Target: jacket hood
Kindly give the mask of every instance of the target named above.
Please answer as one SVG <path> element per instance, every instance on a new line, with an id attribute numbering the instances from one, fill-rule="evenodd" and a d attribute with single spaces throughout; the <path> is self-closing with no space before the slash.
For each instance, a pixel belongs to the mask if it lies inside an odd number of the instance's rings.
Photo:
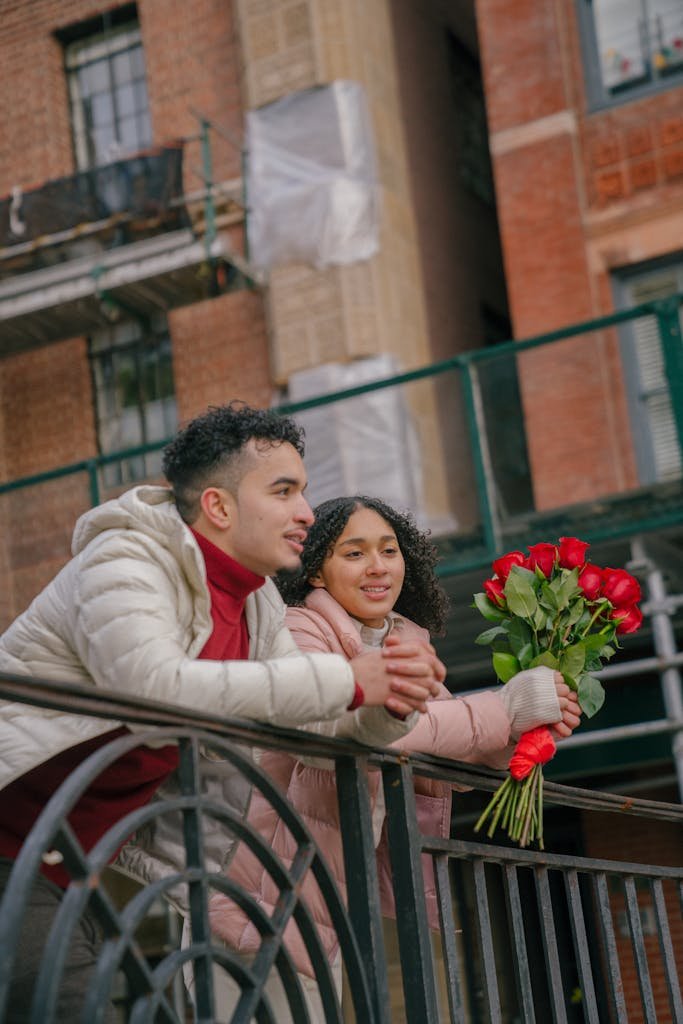
<path id="1" fill-rule="evenodd" d="M 99 505 L 83 514 L 76 522 L 72 539 L 72 555 L 77 555 L 100 534 L 109 530 L 136 530 L 152 536 L 159 542 L 167 538 L 167 545 L 176 544 L 183 535 L 191 536 L 179 516 L 170 489 L 166 487 L 144 485 L 131 489 L 118 497 Z"/>

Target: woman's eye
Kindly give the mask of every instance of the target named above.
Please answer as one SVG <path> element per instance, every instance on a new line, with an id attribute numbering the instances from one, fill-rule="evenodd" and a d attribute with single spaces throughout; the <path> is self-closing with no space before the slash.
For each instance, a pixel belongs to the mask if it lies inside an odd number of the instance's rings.
<path id="1" fill-rule="evenodd" d="M 350 559 L 359 557 L 362 553 L 359 551 L 350 551 L 346 553 L 346 557 Z"/>

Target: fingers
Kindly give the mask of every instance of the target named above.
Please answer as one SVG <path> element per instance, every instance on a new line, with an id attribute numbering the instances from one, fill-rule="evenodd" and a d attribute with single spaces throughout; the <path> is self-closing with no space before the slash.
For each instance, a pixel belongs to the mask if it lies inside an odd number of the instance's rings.
<path id="1" fill-rule="evenodd" d="M 397 697 L 391 696 L 387 698 L 384 706 L 389 711 L 401 718 L 407 718 L 412 712 L 417 711 L 422 713 L 426 712 L 427 708 L 425 703 L 415 705 L 406 702 Z"/>
<path id="2" fill-rule="evenodd" d="M 392 693 L 400 695 L 401 698 L 408 701 L 416 707 L 419 705 L 426 710 L 426 702 L 431 695 L 431 688 L 427 681 L 410 681 L 402 677 L 394 677 L 390 679 L 390 689 Z"/>
<path id="3" fill-rule="evenodd" d="M 388 660 L 387 671 L 407 676 L 428 675 L 437 683 L 442 683 L 446 677 L 446 670 L 445 666 L 436 655 L 431 645 L 416 642 L 412 643 L 393 643 L 382 648 L 382 656 Z M 431 691 L 432 696 L 437 696 L 439 691 L 437 684 Z"/>

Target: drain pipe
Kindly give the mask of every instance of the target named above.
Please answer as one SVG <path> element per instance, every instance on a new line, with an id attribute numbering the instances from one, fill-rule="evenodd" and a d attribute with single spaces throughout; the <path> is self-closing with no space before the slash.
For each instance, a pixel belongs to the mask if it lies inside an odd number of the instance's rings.
<path id="1" fill-rule="evenodd" d="M 644 579 L 646 588 L 648 609 L 652 624 L 654 649 L 657 656 L 667 660 L 677 655 L 676 639 L 670 618 L 674 604 L 667 596 L 663 574 L 648 554 L 642 537 L 638 536 L 631 540 L 632 564 L 628 567 Z M 672 750 L 680 797 L 683 802 L 683 729 L 680 725 L 683 720 L 683 697 L 680 672 L 676 665 L 662 669 L 660 677 L 665 710 L 669 722 L 678 723 L 678 728 L 672 735 Z"/>

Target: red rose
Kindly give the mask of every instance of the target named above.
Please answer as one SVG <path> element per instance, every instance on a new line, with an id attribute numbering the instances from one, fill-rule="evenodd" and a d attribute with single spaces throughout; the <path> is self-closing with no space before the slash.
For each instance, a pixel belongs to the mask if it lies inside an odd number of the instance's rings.
<path id="1" fill-rule="evenodd" d="M 554 755 L 556 751 L 556 743 L 545 725 L 526 732 L 521 736 L 512 755 L 509 766 L 510 773 L 513 779 L 520 781 L 527 777 L 535 765 L 547 763 Z"/>
<path id="2" fill-rule="evenodd" d="M 585 561 L 585 554 L 589 544 L 573 537 L 560 537 L 559 552 L 559 565 L 564 568 L 570 569 L 583 565 Z"/>
<path id="3" fill-rule="evenodd" d="M 492 603 L 502 607 L 505 605 L 505 597 L 503 591 L 503 585 L 502 581 L 496 578 L 492 578 L 484 582 L 484 588 L 486 595 Z"/>
<path id="4" fill-rule="evenodd" d="M 613 609 L 610 613 L 610 619 L 616 620 L 618 623 L 616 633 L 622 635 L 634 633 L 639 629 L 642 624 L 643 617 L 642 613 L 636 604 L 628 608 L 623 608 Z"/>
<path id="5" fill-rule="evenodd" d="M 579 573 L 578 578 L 578 585 L 583 591 L 586 598 L 590 601 L 596 600 L 599 596 L 602 583 L 602 572 L 601 568 L 587 561 L 584 567 Z"/>
<path id="6" fill-rule="evenodd" d="M 534 545 L 529 546 L 528 567 L 533 570 L 536 566 L 548 578 L 551 574 L 558 555 L 558 550 L 556 546 L 549 543 L 542 542 Z"/>
<path id="7" fill-rule="evenodd" d="M 603 573 L 603 586 L 602 590 L 603 596 L 607 598 L 615 608 L 623 609 L 628 608 L 637 603 L 641 598 L 641 589 L 637 580 L 625 570 L 620 569 L 604 568 Z"/>
<path id="8" fill-rule="evenodd" d="M 512 566 L 515 565 L 525 566 L 526 559 L 522 551 L 512 551 L 502 556 L 493 562 L 493 570 L 495 575 L 502 581 L 506 581 Z"/>

